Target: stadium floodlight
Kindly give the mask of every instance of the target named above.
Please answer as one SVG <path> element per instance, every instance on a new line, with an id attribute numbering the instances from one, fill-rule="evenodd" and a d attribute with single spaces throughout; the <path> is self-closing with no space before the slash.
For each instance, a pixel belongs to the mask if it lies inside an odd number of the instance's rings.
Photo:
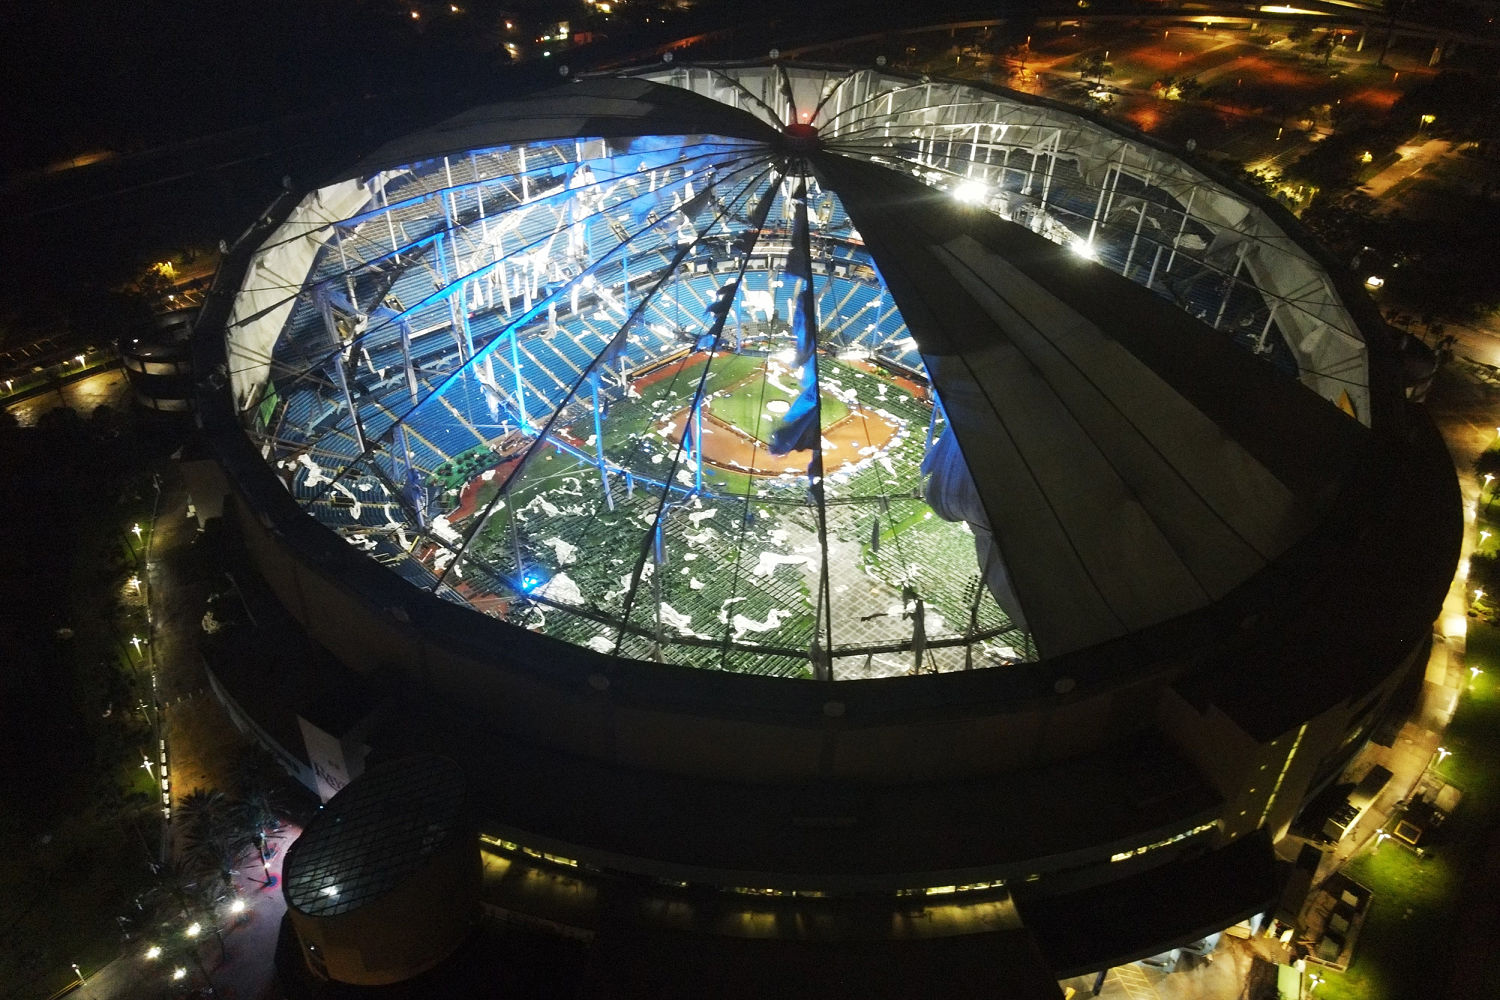
<path id="1" fill-rule="evenodd" d="M 954 198 L 963 204 L 983 204 L 988 198 L 991 192 L 987 184 L 977 181 L 967 179 L 960 182 L 954 189 Z"/>

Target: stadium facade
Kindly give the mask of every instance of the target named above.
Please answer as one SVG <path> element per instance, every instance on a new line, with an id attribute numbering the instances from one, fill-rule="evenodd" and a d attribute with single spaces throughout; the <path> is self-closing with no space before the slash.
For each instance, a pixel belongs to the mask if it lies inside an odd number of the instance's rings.
<path id="1" fill-rule="evenodd" d="M 831 919 L 852 953 L 885 935 L 828 914 L 850 899 L 908 914 L 935 895 L 963 912 L 948 935 L 1055 976 L 1157 953 L 1268 909 L 1276 893 L 1270 846 L 1404 702 L 1456 561 L 1460 522 L 1451 466 L 1425 415 L 1407 400 L 1395 338 L 1366 299 L 1277 206 L 1134 133 L 1025 94 L 874 69 L 769 63 L 659 68 L 575 81 L 523 101 L 481 108 L 385 146 L 327 185 L 286 195 L 234 246 L 200 323 L 201 420 L 216 451 L 226 514 L 278 602 L 344 669 L 343 694 L 386 704 L 367 735 L 278 750 L 322 769 L 325 793 L 356 772 L 366 744 L 380 757 L 426 748 L 463 760 L 491 843 L 650 893 L 751 891 Z M 643 909 L 631 918 L 580 918 L 617 975 L 643 936 L 683 962 L 756 934 L 701 931 L 714 944 L 671 949 Z M 215 687 L 240 722 L 274 743 L 275 719 L 308 706 L 246 697 L 222 674 Z"/>

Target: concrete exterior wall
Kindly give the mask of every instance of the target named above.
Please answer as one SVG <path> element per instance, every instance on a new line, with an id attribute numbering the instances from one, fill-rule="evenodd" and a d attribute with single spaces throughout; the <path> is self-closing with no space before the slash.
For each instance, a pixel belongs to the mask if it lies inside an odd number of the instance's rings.
<path id="1" fill-rule="evenodd" d="M 952 705 L 863 719 L 856 710 L 830 716 L 822 699 L 802 699 L 795 712 L 719 711 L 698 703 L 682 709 L 634 696 L 628 663 L 610 664 L 614 679 L 600 690 L 581 669 L 537 661 L 545 651 L 525 648 L 529 633 L 519 633 L 513 647 L 483 655 L 446 642 L 443 635 L 400 620 L 406 611 L 378 608 L 337 574 L 347 569 L 340 561 L 326 570 L 240 503 L 239 522 L 250 555 L 275 594 L 315 640 L 358 674 L 392 667 L 430 693 L 477 709 L 498 731 L 600 760 L 658 770 L 750 781 L 833 777 L 886 782 L 991 774 L 1078 757 L 1151 723 L 1141 707 L 1153 704 L 1162 679 L 1148 675 L 1106 690 L 1051 697 L 1011 707 Z M 690 689 L 699 678 L 683 667 L 680 688 Z M 475 616 L 475 627 L 495 627 Z M 367 562 L 369 572 L 386 572 Z M 769 681 L 789 685 L 814 682 Z"/>
<path id="2" fill-rule="evenodd" d="M 464 943 L 478 918 L 481 868 L 477 837 L 470 831 L 453 835 L 423 869 L 413 874 L 389 893 L 350 912 L 330 917 L 312 917 L 288 906 L 288 912 L 309 968 L 317 975 L 345 983 L 363 986 L 387 985 L 407 980 L 438 964 Z"/>

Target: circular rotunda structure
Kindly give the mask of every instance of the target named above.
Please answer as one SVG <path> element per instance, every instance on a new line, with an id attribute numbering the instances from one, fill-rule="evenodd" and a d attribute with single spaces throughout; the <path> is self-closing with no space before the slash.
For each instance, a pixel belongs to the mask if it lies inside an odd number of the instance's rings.
<path id="1" fill-rule="evenodd" d="M 364 986 L 381 985 L 407 980 L 447 958 L 471 934 L 478 915 L 479 868 L 462 770 L 450 760 L 421 753 L 373 767 L 332 797 L 290 847 L 283 864 L 283 891 L 290 920 L 308 968 L 320 978 Z"/>
<path id="2" fill-rule="evenodd" d="M 558 854 L 678 882 L 869 894 L 969 885 L 1046 899 L 1246 848 L 1259 829 L 1276 838 L 1387 717 L 1426 640 L 1456 554 L 1456 505 L 1440 444 L 1402 396 L 1395 356 L 1377 312 L 1277 206 L 1148 139 L 1059 105 L 1003 90 L 873 69 L 772 63 L 662 67 L 574 81 L 524 100 L 480 108 L 386 145 L 329 183 L 285 196 L 234 249 L 207 311 L 200 349 L 218 369 L 204 412 L 251 557 L 294 617 L 358 676 L 392 668 L 421 700 L 477 725 L 529 766 L 484 777 L 506 787 L 500 825 Z M 727 810 L 704 831 L 642 836 L 652 809 L 602 817 L 537 789 L 585 785 L 605 798 L 622 768 L 644 798 Z M 1053 969 L 1088 967 L 1088 958 L 1038 934 Z"/>

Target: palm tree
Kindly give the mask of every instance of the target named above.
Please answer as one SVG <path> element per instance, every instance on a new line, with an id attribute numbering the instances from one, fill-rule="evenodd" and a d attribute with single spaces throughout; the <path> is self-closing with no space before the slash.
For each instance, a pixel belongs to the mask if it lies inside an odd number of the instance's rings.
<path id="1" fill-rule="evenodd" d="M 241 855 L 255 840 L 246 823 L 244 807 L 221 792 L 199 788 L 192 791 L 179 803 L 178 810 L 180 839 L 178 843 L 183 860 L 200 871 L 211 872 L 222 878 L 225 889 L 231 888 L 233 875 Z"/>

